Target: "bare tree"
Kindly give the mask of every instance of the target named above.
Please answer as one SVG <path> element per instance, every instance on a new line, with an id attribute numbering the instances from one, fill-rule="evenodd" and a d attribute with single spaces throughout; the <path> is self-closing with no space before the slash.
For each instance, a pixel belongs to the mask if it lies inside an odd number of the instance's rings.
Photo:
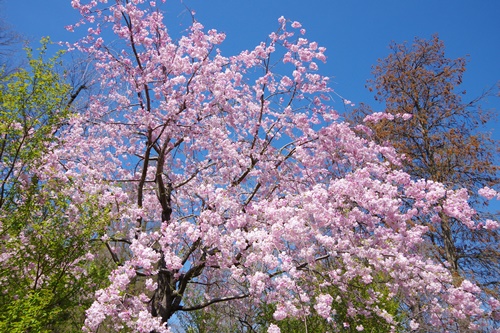
<path id="1" fill-rule="evenodd" d="M 11 61 L 12 61 L 11 57 L 15 50 L 15 46 L 20 43 L 22 39 L 19 34 L 12 30 L 10 26 L 5 22 L 4 18 L 0 16 L 0 75 L 4 75 L 8 70 L 8 69 L 12 67 Z M 0 1 L 0 9 L 2 5 L 1 0 Z"/>

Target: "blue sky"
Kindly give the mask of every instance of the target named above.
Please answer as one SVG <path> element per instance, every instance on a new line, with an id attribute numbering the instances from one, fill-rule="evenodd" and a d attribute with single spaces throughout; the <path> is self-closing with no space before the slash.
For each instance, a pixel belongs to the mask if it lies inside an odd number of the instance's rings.
<path id="1" fill-rule="evenodd" d="M 196 18 L 208 28 L 214 28 L 228 34 L 222 48 L 225 55 L 232 55 L 244 49 L 252 48 L 278 28 L 277 19 L 282 15 L 289 19 L 299 21 L 307 31 L 306 37 L 327 48 L 328 63 L 320 68 L 323 74 L 332 77 L 333 88 L 341 95 L 357 104 L 365 101 L 379 110 L 383 107 L 375 103 L 372 95 L 364 86 L 377 59 L 387 56 L 389 42 L 411 41 L 416 37 L 429 38 L 437 32 L 446 45 L 447 57 L 455 58 L 468 55 L 469 62 L 462 87 L 467 91 L 466 101 L 477 96 L 500 80 L 500 0 L 302 0 L 168 0 L 165 8 L 167 12 L 166 18 L 178 27 L 187 26 L 190 20 L 186 7 L 196 11 Z M 49 35 L 53 40 L 75 40 L 78 36 L 65 31 L 64 26 L 75 22 L 79 15 L 70 6 L 70 0 L 0 0 L 0 14 L 14 30 L 35 42 L 43 36 Z M 495 138 L 500 139 L 500 121 L 488 125 L 487 129 L 493 132 Z M 500 110 L 500 98 L 490 98 L 483 106 Z M 344 108 L 339 98 L 338 109 Z"/>
<path id="2" fill-rule="evenodd" d="M 168 12 L 167 19 L 171 18 L 174 25 L 188 24 L 190 19 L 184 6 L 195 10 L 197 19 L 208 28 L 214 28 L 228 34 L 222 50 L 228 55 L 253 47 L 278 27 L 277 19 L 282 15 L 289 19 L 300 21 L 307 31 L 307 38 L 315 40 L 327 48 L 328 64 L 322 67 L 322 73 L 333 77 L 333 88 L 340 94 L 355 103 L 366 102 L 375 105 L 372 95 L 364 87 L 366 80 L 370 78 L 371 66 L 388 54 L 388 46 L 391 41 L 411 41 L 416 37 L 429 38 L 436 32 L 445 43 L 448 57 L 454 58 L 469 55 L 469 60 L 463 86 L 471 99 L 495 84 L 500 78 L 500 0 L 494 0 L 321 0 L 168 0 L 165 8 Z M 0 15 L 18 32 L 35 42 L 43 36 L 49 35 L 53 40 L 73 40 L 78 36 L 65 31 L 64 26 L 75 22 L 79 15 L 70 7 L 70 0 L 0 0 Z M 500 109 L 500 98 L 494 98 L 485 106 Z M 495 137 L 500 138 L 500 133 L 495 133 Z"/>

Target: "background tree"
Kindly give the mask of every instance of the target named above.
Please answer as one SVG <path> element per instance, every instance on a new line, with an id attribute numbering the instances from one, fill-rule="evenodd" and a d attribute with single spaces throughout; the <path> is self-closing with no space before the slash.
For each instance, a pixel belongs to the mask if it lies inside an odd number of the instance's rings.
<path id="1" fill-rule="evenodd" d="M 95 210 L 95 197 L 69 206 L 69 197 L 66 192 L 72 183 L 61 183 L 54 177 L 49 177 L 47 160 L 51 160 L 53 151 L 49 146 L 58 144 L 56 133 L 71 118 L 72 105 L 77 95 L 70 95 L 71 88 L 59 74 L 61 53 L 47 60 L 46 55 L 49 40 L 44 39 L 38 55 L 34 56 L 31 49 L 26 49 L 28 68 L 18 68 L 10 74 L 1 77 L 0 82 L 0 285 L 2 292 L 0 299 L 0 332 L 65 332 L 80 331 L 83 324 L 83 308 L 90 300 L 94 290 L 99 287 L 106 273 L 106 266 L 98 260 L 95 245 L 90 241 L 98 230 L 108 223 L 105 210 Z"/>
<path id="2" fill-rule="evenodd" d="M 3 76 L 7 74 L 11 71 L 14 66 L 11 55 L 13 54 L 15 49 L 15 45 L 20 42 L 20 38 L 12 31 L 6 25 L 0 18 L 0 74 Z"/>
<path id="3" fill-rule="evenodd" d="M 0 75 L 6 75 L 17 66 L 17 58 L 15 61 L 12 56 L 17 50 L 17 46 L 22 40 L 21 36 L 19 36 L 16 32 L 12 30 L 10 26 L 5 22 L 5 18 L 0 15 Z M 2 1 L 0 1 L 0 12 L 2 9 Z"/>
<path id="4" fill-rule="evenodd" d="M 352 113 L 351 120 L 356 124 L 361 124 L 370 130 L 370 137 L 380 144 L 393 146 L 404 158 L 402 162 L 403 168 L 415 179 L 428 179 L 445 184 L 447 189 L 466 188 L 470 203 L 479 211 L 474 218 L 479 222 L 492 217 L 492 212 L 486 208 L 487 202 L 477 194 L 482 187 L 495 187 L 500 183 L 497 161 L 499 149 L 498 142 L 492 139 L 485 126 L 492 114 L 481 109 L 479 103 L 489 92 L 470 102 L 463 102 L 464 91 L 459 90 L 466 67 L 465 58 L 451 59 L 446 57 L 444 43 L 435 35 L 430 41 L 416 38 L 413 44 L 391 44 L 388 58 L 379 60 L 373 71 L 374 79 L 369 82 L 369 89 L 376 92 L 375 99 L 385 104 L 385 112 L 375 113 L 368 105 L 362 105 Z M 499 234 L 496 228 L 466 228 L 454 218 L 445 216 L 444 212 L 431 219 L 424 215 L 410 222 L 424 225 L 429 228 L 426 239 L 433 257 L 448 267 L 457 280 L 467 278 L 481 285 L 486 297 L 492 296 L 498 299 L 500 270 Z"/>

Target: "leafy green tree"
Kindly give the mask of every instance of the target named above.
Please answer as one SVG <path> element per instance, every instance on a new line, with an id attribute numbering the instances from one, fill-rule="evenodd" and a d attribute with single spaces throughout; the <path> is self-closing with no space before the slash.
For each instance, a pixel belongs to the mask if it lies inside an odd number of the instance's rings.
<path id="1" fill-rule="evenodd" d="M 44 38 L 38 56 L 34 57 L 32 50 L 27 48 L 29 69 L 19 68 L 13 73 L 0 77 L 0 257 L 0 288 L 3 293 L 0 299 L 0 332 L 68 332 L 81 330 L 85 306 L 96 288 L 100 287 L 107 271 L 105 261 L 89 261 L 94 255 L 97 242 L 90 242 L 107 221 L 108 214 L 106 210 L 96 209 L 96 199 L 90 196 L 80 203 L 70 206 L 67 192 L 71 187 L 71 182 L 62 182 L 56 178 L 42 177 L 38 171 L 50 167 L 51 147 L 58 144 L 55 134 L 71 116 L 72 104 L 77 96 L 70 94 L 71 88 L 59 73 L 61 52 L 46 61 L 46 56 L 49 40 Z M 79 215 L 78 224 L 69 222 L 73 215 Z"/>

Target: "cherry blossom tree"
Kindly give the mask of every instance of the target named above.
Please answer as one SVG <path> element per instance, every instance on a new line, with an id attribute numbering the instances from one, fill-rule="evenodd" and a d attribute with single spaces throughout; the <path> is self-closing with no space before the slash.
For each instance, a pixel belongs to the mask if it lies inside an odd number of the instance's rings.
<path id="1" fill-rule="evenodd" d="M 427 227 L 406 223 L 420 214 L 446 214 L 476 229 L 464 190 L 447 190 L 438 182 L 411 179 L 409 175 L 389 165 L 400 165 L 395 151 L 357 136 L 332 108 L 328 78 L 318 73 L 319 64 L 326 61 L 325 48 L 307 39 L 302 25 L 279 18 L 279 29 L 253 49 L 227 57 L 218 48 L 226 36 L 214 30 L 207 30 L 196 19 L 182 36 L 175 40 L 166 28 L 160 2 L 139 0 L 71 1 L 83 19 L 69 30 L 85 26 L 89 34 L 69 47 L 93 57 L 103 93 L 93 95 L 85 112 L 71 118 L 61 137 L 65 144 L 57 147 L 45 169 L 50 176 L 74 184 L 73 202 L 81 202 L 85 195 L 99 198 L 100 207 L 109 211 L 109 230 L 98 235 L 118 266 L 109 277 L 109 286 L 96 293 L 94 304 L 88 310 L 84 330 L 90 332 L 130 329 L 135 332 L 169 332 L 169 321 L 176 313 L 198 310 L 227 301 L 244 311 L 248 304 L 275 304 L 274 319 L 302 316 L 312 309 L 340 330 L 344 323 L 337 321 L 335 307 L 349 290 L 348 317 L 379 317 L 394 327 L 419 328 L 411 313 L 401 323 L 383 309 L 386 297 L 397 299 L 403 309 L 418 306 L 438 330 L 454 326 L 457 317 L 469 322 L 472 328 L 479 326 L 483 317 L 489 316 L 476 297 L 480 290 L 467 280 L 455 286 L 448 271 L 417 251 Z M 272 323 L 267 332 L 280 332 Z M 379 293 L 381 283 L 388 293 Z M 202 285 L 203 297 L 196 297 Z M 337 296 L 327 292 L 335 288 Z"/>

